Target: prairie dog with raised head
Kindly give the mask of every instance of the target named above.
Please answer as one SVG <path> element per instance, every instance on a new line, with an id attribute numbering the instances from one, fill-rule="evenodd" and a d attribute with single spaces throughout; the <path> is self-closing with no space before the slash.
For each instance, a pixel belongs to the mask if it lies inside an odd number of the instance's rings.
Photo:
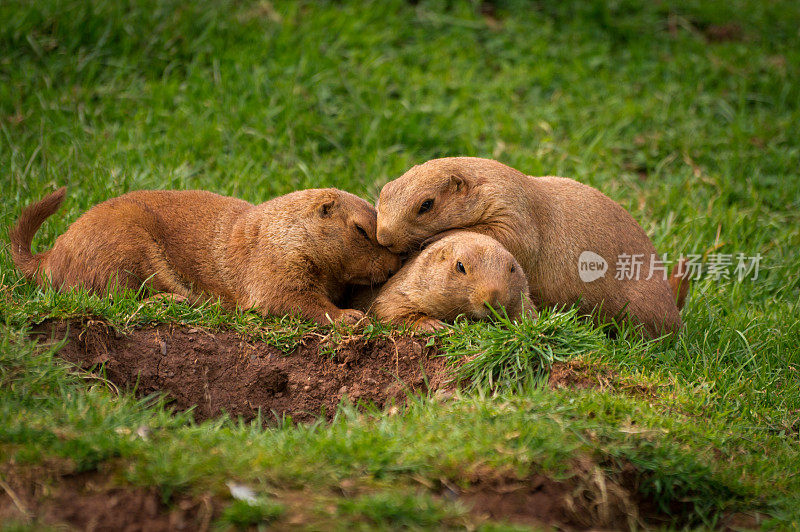
<path id="1" fill-rule="evenodd" d="M 488 235 L 499 241 L 521 264 L 526 274 L 533 303 L 537 306 L 578 304 L 583 312 L 594 312 L 601 322 L 626 316 L 642 326 L 650 337 L 678 331 L 682 324 L 675 298 L 682 302 L 689 284 L 685 278 L 665 280 L 661 272 L 651 275 L 651 267 L 659 258 L 650 240 L 642 229 L 624 208 L 594 188 L 564 177 L 531 177 L 494 160 L 466 157 L 455 157 L 432 160 L 412 168 L 382 188 L 378 203 L 378 241 L 396 253 L 411 251 L 427 238 L 448 229 L 462 228 Z M 579 259 L 585 251 L 598 255 L 610 266 L 603 276 L 584 282 L 579 273 Z M 640 259 L 639 274 L 636 278 L 615 278 L 614 264 L 625 255 Z M 680 288 L 675 294 L 671 286 Z"/>
<path id="2" fill-rule="evenodd" d="M 335 189 L 312 189 L 291 193 L 258 205 L 204 191 L 134 191 L 98 204 L 79 217 L 56 241 L 51 249 L 35 255 L 31 251 L 32 238 L 43 222 L 58 209 L 65 195 L 64 187 L 25 209 L 10 234 L 13 261 L 23 274 L 41 284 L 49 283 L 57 289 L 80 287 L 103 294 L 109 287 L 147 288 L 196 300 L 219 298 L 226 307 L 254 308 L 264 315 L 294 313 L 323 324 L 331 320 L 353 322 L 364 316 L 360 311 L 337 307 L 347 284 L 379 284 L 400 267 L 399 258 L 376 241 L 376 211 L 369 203 L 351 194 Z"/>

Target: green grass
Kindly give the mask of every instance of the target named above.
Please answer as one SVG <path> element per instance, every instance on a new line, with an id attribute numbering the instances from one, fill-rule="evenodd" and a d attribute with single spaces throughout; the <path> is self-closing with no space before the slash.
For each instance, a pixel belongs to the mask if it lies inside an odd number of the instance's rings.
<path id="1" fill-rule="evenodd" d="M 227 507 L 226 507 L 219 521 L 221 525 L 229 524 L 238 528 L 245 528 L 249 526 L 256 526 L 260 524 L 267 524 L 276 520 L 285 512 L 285 508 L 281 505 L 267 500 L 257 500 L 251 501 L 236 500 Z"/>
<path id="2" fill-rule="evenodd" d="M 554 362 L 562 362 L 574 357 L 593 355 L 604 350 L 613 352 L 619 348 L 629 354 L 647 344 L 635 332 L 625 331 L 619 339 L 611 341 L 601 329 L 587 326 L 585 318 L 580 316 L 578 309 L 574 307 L 568 310 L 544 308 L 537 319 L 510 320 L 506 314 L 495 311 L 495 319 L 491 325 L 480 322 L 458 321 L 451 334 L 442 335 L 444 354 L 452 364 L 456 376 L 464 381 L 468 388 L 474 388 L 523 387 L 544 375 Z M 632 346 L 629 338 L 634 338 Z"/>
<path id="3" fill-rule="evenodd" d="M 95 379 L 84 379 L 26 340 L 25 330 L 47 317 L 100 316 L 122 330 L 165 321 L 236 330 L 290 351 L 312 326 L 294 319 L 263 320 L 253 313 L 227 314 L 217 306 L 143 305 L 126 293 L 111 299 L 41 290 L 19 278 L 6 252 L 0 255 L 0 459 L 28 465 L 58 458 L 77 472 L 109 467 L 124 482 L 156 486 L 165 494 L 210 492 L 226 497 L 225 481 L 248 482 L 269 502 L 274 491 L 309 489 L 315 502 L 304 510 L 321 523 L 395 527 L 463 526 L 468 520 L 462 509 L 442 503 L 428 486 L 443 477 L 458 483 L 482 467 L 524 475 L 541 470 L 559 476 L 578 457 L 587 457 L 611 479 L 630 463 L 640 474 L 641 489 L 674 513 L 675 523 L 714 526 L 730 510 L 762 511 L 776 527 L 800 526 L 800 448 L 800 127 L 800 8 L 792 1 L 676 2 L 498 2 L 489 19 L 475 2 L 179 2 L 163 0 L 124 2 L 45 1 L 0 3 L 0 226 L 9 228 L 23 206 L 62 185 L 70 186 L 65 206 L 41 230 L 34 245 L 43 250 L 88 206 L 129 190 L 145 188 L 202 188 L 258 202 L 303 187 L 337 186 L 373 200 L 384 183 L 425 159 L 450 155 L 491 156 L 533 175 L 564 174 L 597 187 L 630 210 L 662 252 L 673 258 L 681 254 L 738 253 L 763 256 L 758 280 L 706 279 L 694 284 L 683 316 L 686 328 L 676 342 L 642 344 L 625 335 L 615 341 L 568 314 L 543 312 L 542 320 L 518 324 L 459 324 L 440 339 L 450 356 L 477 356 L 463 369 L 475 385 L 447 403 L 421 397 L 396 415 L 342 409 L 332 424 L 264 429 L 227 420 L 195 424 L 189 415 L 171 415 L 160 400 L 118 395 Z M 543 391 L 535 379 L 513 385 L 517 376 L 537 372 L 551 360 L 576 356 L 611 367 L 627 379 L 658 386 L 653 401 L 613 391 Z M 227 524 L 262 519 L 245 507 L 227 512 Z M 704 36 L 720 25 L 733 29 L 734 40 L 710 41 Z M 336 488 L 344 480 L 356 482 L 360 496 L 344 498 Z M 153 431 L 148 441 L 134 436 L 142 424 Z M 263 518 L 283 520 L 289 515 L 270 508 Z M 387 334 L 375 325 L 368 334 Z"/>

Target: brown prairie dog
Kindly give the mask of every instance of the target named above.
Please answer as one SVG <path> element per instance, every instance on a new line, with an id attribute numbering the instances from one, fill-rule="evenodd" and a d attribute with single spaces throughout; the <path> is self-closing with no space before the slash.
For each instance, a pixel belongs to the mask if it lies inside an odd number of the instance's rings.
<path id="1" fill-rule="evenodd" d="M 138 289 L 143 285 L 154 291 L 172 293 L 193 301 L 218 297 L 227 307 L 255 308 L 264 315 L 298 314 L 320 323 L 339 320 L 354 322 L 364 316 L 359 310 L 338 308 L 335 302 L 340 299 L 347 284 L 379 284 L 401 265 L 398 257 L 376 242 L 376 211 L 369 203 L 351 194 L 335 189 L 312 189 L 291 193 L 258 205 L 204 191 L 134 191 L 98 204 L 79 217 L 56 241 L 52 249 L 33 255 L 30 248 L 33 236 L 44 221 L 58 209 L 65 195 L 64 187 L 24 210 L 10 234 L 13 261 L 23 274 L 41 284 L 49 283 L 59 290 L 79 286 L 100 294 L 114 286 Z"/>
<path id="2" fill-rule="evenodd" d="M 403 175 L 383 186 L 378 203 L 378 241 L 397 253 L 411 250 L 433 235 L 454 228 L 462 228 L 492 236 L 512 253 L 526 273 L 534 305 L 569 305 L 578 303 L 583 312 L 598 312 L 602 322 L 626 315 L 643 326 L 650 337 L 680 330 L 681 321 L 676 301 L 671 285 L 679 287 L 684 296 L 689 283 L 667 282 L 659 272 L 648 279 L 652 259 L 658 257 L 650 239 L 626 210 L 596 189 L 568 178 L 556 177 L 531 177 L 493 160 L 465 157 L 455 157 L 432 160 L 412 168 Z M 579 275 L 579 258 L 585 250 L 597 254 L 610 266 L 605 275 L 590 282 L 584 282 Z M 622 254 L 641 256 L 642 261 L 639 278 L 615 280 L 614 265 Z"/>
<path id="3" fill-rule="evenodd" d="M 520 265 L 500 243 L 488 236 L 468 231 L 451 231 L 435 236 L 422 251 L 412 258 L 374 294 L 361 299 L 361 308 L 381 319 L 395 324 L 408 323 L 422 330 L 433 330 L 443 326 L 442 321 L 451 321 L 461 314 L 474 319 L 484 319 L 491 314 L 489 306 L 499 311 L 502 306 L 511 319 L 518 317 L 525 309 L 535 313 L 528 299 L 527 281 Z"/>

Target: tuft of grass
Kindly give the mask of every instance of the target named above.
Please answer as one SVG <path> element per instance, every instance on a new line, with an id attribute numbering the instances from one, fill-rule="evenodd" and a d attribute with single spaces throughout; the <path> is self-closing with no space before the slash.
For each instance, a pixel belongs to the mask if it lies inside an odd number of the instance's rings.
<path id="1" fill-rule="evenodd" d="M 446 525 L 453 525 L 455 520 L 465 515 L 465 509 L 459 505 L 435 500 L 427 493 L 420 492 L 414 493 L 385 491 L 377 493 L 365 495 L 356 498 L 340 500 L 337 505 L 337 510 L 340 515 L 365 521 L 373 526 L 387 527 L 392 529 L 405 528 L 418 529 Z"/>
<path id="2" fill-rule="evenodd" d="M 602 330 L 594 327 L 574 307 L 566 310 L 543 308 L 535 320 L 527 316 L 512 321 L 503 310 L 502 314 L 495 311 L 495 320 L 488 322 L 470 322 L 462 319 L 441 335 L 443 354 L 455 370 L 455 374 L 469 389 L 484 388 L 493 389 L 505 387 L 519 388 L 541 378 L 555 361 L 563 361 L 571 357 L 596 353 L 608 348 L 609 342 Z"/>
<path id="3" fill-rule="evenodd" d="M 252 501 L 244 500 L 235 500 L 224 509 L 216 523 L 221 527 L 231 526 L 241 529 L 247 529 L 250 527 L 261 525 L 267 525 L 281 518 L 284 514 L 286 510 L 285 506 L 281 504 L 262 497 Z"/>

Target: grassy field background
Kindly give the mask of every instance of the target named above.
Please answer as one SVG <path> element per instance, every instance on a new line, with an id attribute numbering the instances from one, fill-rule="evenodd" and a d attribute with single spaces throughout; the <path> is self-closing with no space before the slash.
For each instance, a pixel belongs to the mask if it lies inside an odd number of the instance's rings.
<path id="1" fill-rule="evenodd" d="M 26 338 L 31 325 L 49 317 L 99 316 L 124 328 L 167 321 L 229 327 L 279 342 L 311 329 L 308 324 L 226 314 L 213 306 L 142 309 L 130 298 L 111 302 L 82 294 L 55 295 L 20 279 L 7 252 L 0 255 L 0 452 L 4 466 L 25 467 L 56 463 L 66 472 L 107 471 L 122 484 L 156 487 L 167 502 L 175 494 L 211 493 L 228 501 L 227 481 L 247 483 L 259 494 L 258 512 L 232 502 L 221 522 L 402 527 L 478 526 L 463 504 L 439 496 L 442 482 L 467 483 L 473 474 L 574 476 L 570 464 L 583 460 L 611 480 L 632 463 L 640 490 L 673 516 L 672 526 L 718 526 L 733 514 L 758 515 L 766 527 L 800 527 L 800 126 L 800 8 L 795 1 L 671 2 L 259 2 L 95 1 L 0 2 L 0 227 L 10 227 L 23 206 L 62 185 L 70 187 L 65 207 L 41 229 L 34 244 L 43 250 L 86 208 L 111 196 L 142 188 L 205 189 L 257 202 L 300 188 L 336 186 L 373 201 L 383 184 L 433 156 L 467 155 L 496 158 L 531 175 L 560 174 L 593 185 L 630 210 L 663 254 L 761 254 L 758 279 L 704 279 L 694 284 L 683 314 L 686 329 L 674 344 L 643 344 L 630 338 L 612 341 L 582 321 L 554 313 L 511 332 L 504 325 L 461 324 L 440 340 L 451 355 L 484 352 L 485 363 L 474 368 L 475 386 L 447 403 L 419 397 L 396 415 L 344 407 L 332 423 L 268 428 L 226 420 L 195 424 L 189 415 L 171 415 L 162 402 L 121 395 L 74 372 Z M 635 397 L 620 387 L 602 391 L 545 390 L 534 377 L 515 387 L 508 379 L 492 392 L 481 372 L 493 366 L 510 336 L 535 344 L 550 324 L 559 332 L 544 344 L 556 358 L 574 358 L 612 368 L 626 384 L 657 390 L 651 397 Z M 142 425 L 150 428 L 149 439 L 134 436 Z M 535 366 L 543 353 L 526 354 Z"/>

